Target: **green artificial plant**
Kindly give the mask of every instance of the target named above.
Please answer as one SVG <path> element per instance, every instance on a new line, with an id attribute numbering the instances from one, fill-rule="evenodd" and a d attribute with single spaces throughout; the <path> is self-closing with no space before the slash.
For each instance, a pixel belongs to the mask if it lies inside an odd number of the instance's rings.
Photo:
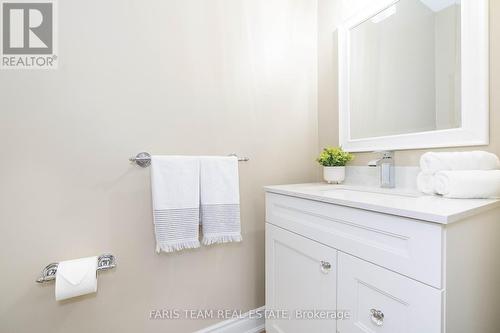
<path id="1" fill-rule="evenodd" d="M 335 167 L 344 166 L 350 161 L 354 159 L 354 157 L 351 153 L 343 151 L 342 147 L 328 147 L 323 149 L 318 158 L 316 159 L 318 163 L 325 167 Z"/>

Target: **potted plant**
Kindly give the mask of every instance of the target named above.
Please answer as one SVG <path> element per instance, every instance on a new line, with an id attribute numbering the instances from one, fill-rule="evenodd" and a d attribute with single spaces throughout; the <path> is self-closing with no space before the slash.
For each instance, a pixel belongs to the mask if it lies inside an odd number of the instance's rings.
<path id="1" fill-rule="evenodd" d="M 331 184 L 338 184 L 342 183 L 345 179 L 345 166 L 349 161 L 353 160 L 354 156 L 351 153 L 343 151 L 341 147 L 328 147 L 323 149 L 323 150 L 317 159 L 317 162 L 323 166 L 323 176 L 325 181 Z"/>

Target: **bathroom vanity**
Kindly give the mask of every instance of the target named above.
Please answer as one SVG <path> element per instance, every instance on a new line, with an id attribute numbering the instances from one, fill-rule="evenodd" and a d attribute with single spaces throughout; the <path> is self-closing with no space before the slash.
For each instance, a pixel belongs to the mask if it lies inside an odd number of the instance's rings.
<path id="1" fill-rule="evenodd" d="M 320 184 L 300 184 L 266 187 L 266 310 L 288 311 L 289 318 L 266 320 L 266 332 L 271 333 L 343 333 L 366 332 L 404 333 L 495 333 L 500 331 L 500 242 L 497 238 L 500 233 L 500 200 L 458 200 L 380 189 Z M 295 319 L 295 315 L 304 316 L 305 309 L 326 315 L 327 319 Z M 345 311 L 349 316 L 344 319 L 332 318 L 331 311 Z"/>
<path id="2" fill-rule="evenodd" d="M 266 326 L 267 333 L 500 333 L 500 200 L 456 200 L 386 189 L 310 184 L 266 187 L 266 306 L 268 311 L 277 310 L 282 318 L 274 318 L 278 314 L 270 311 Z M 489 0 L 465 0 L 459 1 L 377 0 L 357 11 L 338 27 L 338 77 L 339 143 L 345 151 L 353 152 L 484 145 L 489 144 Z M 380 169 L 381 186 L 399 187 L 392 174 L 394 167 L 393 155 L 385 152 L 381 160 L 369 164 Z M 331 311 L 350 315 L 344 319 L 332 318 Z M 405 178 L 415 183 L 416 174 Z"/>

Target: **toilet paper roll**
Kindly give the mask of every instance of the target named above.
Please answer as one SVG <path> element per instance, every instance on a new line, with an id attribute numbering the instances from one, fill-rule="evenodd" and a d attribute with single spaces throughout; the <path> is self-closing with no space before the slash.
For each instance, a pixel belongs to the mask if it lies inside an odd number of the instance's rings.
<path id="1" fill-rule="evenodd" d="M 55 293 L 55 297 L 57 301 L 63 300 L 74 297 L 96 292 L 97 290 L 97 281 L 96 272 L 98 265 L 98 257 L 90 257 L 59 262 L 56 274 Z"/>

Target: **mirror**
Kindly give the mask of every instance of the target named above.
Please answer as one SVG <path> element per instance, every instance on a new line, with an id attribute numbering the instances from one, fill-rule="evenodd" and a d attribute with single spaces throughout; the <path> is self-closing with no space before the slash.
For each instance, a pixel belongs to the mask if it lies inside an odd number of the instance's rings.
<path id="1" fill-rule="evenodd" d="M 401 149 L 488 144 L 488 45 L 487 0 L 400 0 L 396 1 L 376 1 L 377 5 L 349 20 L 339 31 L 339 107 L 341 143 L 347 151 L 362 151 L 388 149 Z"/>
<path id="2" fill-rule="evenodd" d="M 355 139 L 460 127 L 460 4 L 453 0 L 446 1 L 434 0 L 402 0 L 350 30 L 350 38 L 350 87 L 351 137 Z"/>

